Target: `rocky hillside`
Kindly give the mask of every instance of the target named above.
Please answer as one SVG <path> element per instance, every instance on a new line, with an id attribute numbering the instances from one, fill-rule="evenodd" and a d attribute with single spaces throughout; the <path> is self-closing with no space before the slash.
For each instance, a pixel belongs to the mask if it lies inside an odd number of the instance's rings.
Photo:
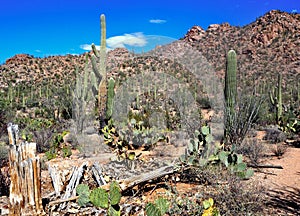
<path id="1" fill-rule="evenodd" d="M 206 31 L 199 26 L 192 27 L 187 33 L 182 40 L 188 43 L 201 52 L 203 56 L 214 66 L 214 69 L 219 76 L 223 76 L 225 69 L 225 55 L 229 49 L 235 49 L 238 55 L 238 66 L 240 77 L 244 84 L 251 85 L 255 82 L 270 81 L 276 80 L 277 72 L 283 73 L 284 84 L 289 83 L 294 86 L 299 79 L 300 69 L 300 14 L 291 14 L 274 10 L 269 12 L 252 23 L 243 27 L 230 26 L 228 23 L 210 25 Z M 68 79 L 74 80 L 76 68 L 83 69 L 85 61 L 84 54 L 76 56 L 69 55 L 65 56 L 53 56 L 45 58 L 35 58 L 32 56 L 24 54 L 19 54 L 7 60 L 5 64 L 0 65 L 0 88 L 19 83 L 40 83 L 52 81 L 53 83 L 62 84 Z M 136 70 L 154 69 L 163 65 L 163 62 L 159 62 L 148 58 L 144 61 L 138 58 L 134 60 L 123 62 L 130 54 L 126 49 L 116 49 L 108 53 L 108 66 L 116 67 L 111 71 L 116 75 L 119 73 L 131 73 Z M 169 62 L 167 67 L 171 67 L 172 63 Z"/>
<path id="2" fill-rule="evenodd" d="M 183 40 L 189 43 L 202 53 L 214 67 L 216 72 L 223 75 L 225 70 L 224 63 L 226 60 L 225 55 L 229 49 L 235 49 L 238 55 L 238 68 L 242 78 L 246 78 L 259 81 L 265 80 L 269 81 L 274 79 L 278 72 L 283 74 L 285 82 L 292 82 L 299 80 L 300 68 L 300 14 L 293 14 L 272 10 L 252 23 L 243 27 L 230 26 L 228 23 L 210 25 L 205 32 L 200 26 L 195 26 L 190 29 L 184 37 Z"/>

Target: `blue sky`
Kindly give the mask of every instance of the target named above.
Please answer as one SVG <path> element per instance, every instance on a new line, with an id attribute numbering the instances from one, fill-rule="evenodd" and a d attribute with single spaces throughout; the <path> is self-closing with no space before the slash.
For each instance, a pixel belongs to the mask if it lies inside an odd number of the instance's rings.
<path id="1" fill-rule="evenodd" d="M 0 64 L 4 63 L 6 59 L 16 54 L 23 53 L 41 57 L 52 55 L 79 54 L 89 49 L 91 43 L 99 44 L 100 36 L 100 29 L 99 18 L 101 13 L 106 14 L 108 46 L 112 48 L 123 46 L 136 51 L 142 50 L 146 51 L 156 45 L 167 43 L 180 38 L 194 25 L 200 25 L 205 29 L 211 24 L 228 22 L 232 25 L 242 26 L 254 21 L 258 17 L 273 9 L 278 9 L 289 12 L 300 12 L 300 0 L 218 0 L 214 1 L 186 0 L 181 1 L 173 0 L 153 0 L 149 1 L 133 0 L 67 0 L 0 0 Z"/>

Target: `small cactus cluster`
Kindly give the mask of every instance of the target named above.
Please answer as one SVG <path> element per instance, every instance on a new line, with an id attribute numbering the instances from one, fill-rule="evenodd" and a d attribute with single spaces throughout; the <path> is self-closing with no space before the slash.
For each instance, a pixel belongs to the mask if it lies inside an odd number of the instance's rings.
<path id="1" fill-rule="evenodd" d="M 243 179 L 248 179 L 254 174 L 252 169 L 247 169 L 247 165 L 243 162 L 243 158 L 241 154 L 237 154 L 232 151 L 226 151 L 222 150 L 222 146 L 214 149 L 214 153 L 212 155 L 210 149 L 212 145 L 212 138 L 210 132 L 209 126 L 202 126 L 201 132 L 197 131 L 195 133 L 195 138 L 191 139 L 185 154 L 180 157 L 181 162 L 185 164 L 196 166 L 200 166 L 201 167 L 210 164 L 223 164 L 231 173 L 236 175 Z"/>
<path id="2" fill-rule="evenodd" d="M 89 186 L 84 184 L 77 185 L 76 192 L 79 196 L 78 200 L 78 204 L 81 206 L 85 206 L 89 203 L 91 203 L 96 207 L 107 209 L 108 213 L 109 216 L 120 216 L 120 208 L 119 203 L 121 199 L 121 190 L 118 183 L 114 181 L 110 184 L 109 190 L 108 193 L 105 189 L 101 188 L 96 188 L 91 191 L 89 190 Z"/>
<path id="3" fill-rule="evenodd" d="M 228 168 L 231 173 L 235 174 L 239 177 L 243 179 L 249 179 L 252 175 L 253 177 L 254 171 L 251 169 L 247 169 L 247 165 L 244 161 L 243 163 L 243 157 L 241 154 L 237 154 L 233 152 L 224 151 L 220 151 L 214 158 L 214 160 L 218 160 L 222 163 Z"/>
<path id="4" fill-rule="evenodd" d="M 210 156 L 211 151 L 213 138 L 210 132 L 210 128 L 206 125 L 201 127 L 201 132 L 197 130 L 195 131 L 194 138 L 190 139 L 190 142 L 188 143 L 188 147 L 186 150 L 185 154 L 180 157 L 181 162 L 191 165 L 198 165 L 202 166 L 206 164 L 207 164 L 209 155 Z"/>

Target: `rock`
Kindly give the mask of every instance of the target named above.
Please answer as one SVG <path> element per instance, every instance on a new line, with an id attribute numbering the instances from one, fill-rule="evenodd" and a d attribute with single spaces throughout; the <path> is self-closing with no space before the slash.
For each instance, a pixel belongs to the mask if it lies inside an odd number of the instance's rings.
<path id="1" fill-rule="evenodd" d="M 265 129 L 266 133 L 266 134 L 263 139 L 269 141 L 276 143 L 284 142 L 287 138 L 286 134 L 278 129 L 279 128 L 275 127 L 273 128 L 269 128 Z"/>
<path id="2" fill-rule="evenodd" d="M 197 41 L 201 39 L 205 34 L 205 31 L 199 26 L 193 26 L 188 32 L 185 36 L 185 38 L 188 38 L 188 41 L 192 42 L 193 41 Z"/>

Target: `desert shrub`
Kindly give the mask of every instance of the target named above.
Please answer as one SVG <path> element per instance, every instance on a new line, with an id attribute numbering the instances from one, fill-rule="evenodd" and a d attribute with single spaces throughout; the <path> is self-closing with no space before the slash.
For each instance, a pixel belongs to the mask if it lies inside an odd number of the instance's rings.
<path id="1" fill-rule="evenodd" d="M 243 144 L 239 146 L 236 148 L 236 152 L 245 156 L 249 159 L 250 163 L 255 165 L 258 164 L 264 155 L 265 150 L 265 146 L 261 143 L 258 143 L 256 138 L 246 138 L 243 143 Z"/>
<path id="2" fill-rule="evenodd" d="M 183 215 L 181 216 L 190 215 L 201 215 L 201 214 L 203 211 L 204 210 L 202 205 L 198 202 L 187 197 L 181 198 L 183 197 L 179 196 L 171 202 L 171 206 L 168 212 L 170 216 L 171 215 Z"/>
<path id="3" fill-rule="evenodd" d="M 49 150 L 51 144 L 51 140 L 53 137 L 53 133 L 51 128 L 45 128 L 45 129 L 33 131 L 33 138 L 34 140 L 37 144 L 37 152 L 41 153 L 46 151 Z"/>
<path id="4" fill-rule="evenodd" d="M 272 153 L 277 157 L 280 157 L 284 155 L 287 150 L 287 146 L 281 143 L 278 143 L 276 144 L 272 147 L 271 148 Z"/>
<path id="5" fill-rule="evenodd" d="M 204 209 L 203 208 L 202 203 L 205 199 L 210 198 L 214 199 L 215 207 L 220 211 L 220 215 L 261 215 L 265 204 L 264 188 L 253 181 L 244 181 L 235 175 L 232 175 L 231 173 L 219 166 L 209 166 L 202 168 L 193 168 L 185 171 L 181 177 L 181 181 L 190 183 L 199 184 L 193 188 L 193 192 L 188 194 L 183 194 L 178 192 L 174 189 L 175 193 L 173 198 L 171 201 L 171 206 L 169 212 L 170 215 L 201 215 Z"/>
<path id="6" fill-rule="evenodd" d="M 255 184 L 257 183 L 249 182 L 245 183 L 233 176 L 229 176 L 231 177 L 227 180 L 228 182 L 220 187 L 216 188 L 216 193 L 210 196 L 217 202 L 217 206 L 220 211 L 221 215 L 259 215 L 262 213 L 264 205 L 264 190 L 262 186 Z"/>
<path id="7" fill-rule="evenodd" d="M 276 113 L 273 109 L 273 112 L 270 107 L 271 106 L 269 101 L 268 100 L 264 100 L 261 105 L 261 107 L 258 113 L 258 124 L 262 125 L 266 125 L 273 124 L 276 122 Z"/>
<path id="8" fill-rule="evenodd" d="M 65 158 L 66 157 L 68 157 L 72 155 L 71 148 L 70 146 L 63 145 L 64 142 L 63 137 L 70 132 L 66 131 L 63 131 L 62 133 L 54 133 L 51 139 L 50 144 L 50 148 L 45 153 L 46 158 L 49 160 L 50 160 L 57 157 L 59 155 Z"/>
<path id="9" fill-rule="evenodd" d="M 5 132 L 6 134 L 6 120 L 7 122 L 6 118 L 5 113 L 2 111 L 0 111 L 0 138 Z M 1 107 L 0 105 L 0 109 L 2 110 Z"/>

